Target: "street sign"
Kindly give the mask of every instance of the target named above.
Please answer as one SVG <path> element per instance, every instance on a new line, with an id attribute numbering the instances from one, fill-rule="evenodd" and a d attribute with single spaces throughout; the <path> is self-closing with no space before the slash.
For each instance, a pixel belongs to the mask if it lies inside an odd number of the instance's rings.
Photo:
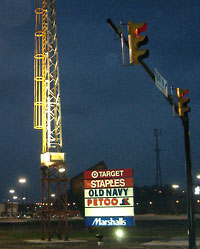
<path id="1" fill-rule="evenodd" d="M 133 185 L 133 170 L 130 168 L 126 169 L 102 170 L 84 171 L 84 191 L 85 213 L 85 218 L 86 226 L 134 226 L 134 208 Z"/>
<path id="2" fill-rule="evenodd" d="M 163 76 L 156 70 L 158 69 L 154 69 L 155 71 L 155 84 L 160 91 L 167 97 L 168 97 L 168 86 L 167 82 Z"/>

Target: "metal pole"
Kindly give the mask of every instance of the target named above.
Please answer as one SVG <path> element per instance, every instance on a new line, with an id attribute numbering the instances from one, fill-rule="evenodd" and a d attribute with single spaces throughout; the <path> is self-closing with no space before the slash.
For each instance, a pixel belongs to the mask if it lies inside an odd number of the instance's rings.
<path id="1" fill-rule="evenodd" d="M 44 179 L 44 173 L 42 169 L 41 171 L 41 239 L 44 240 L 45 238 L 45 228 L 44 213 L 44 207 L 45 209 L 44 204 L 44 181 L 43 177 Z"/>
<path id="2" fill-rule="evenodd" d="M 68 213 L 67 215 L 68 208 L 68 204 L 67 202 L 68 198 L 67 193 L 67 189 L 66 174 L 66 163 L 65 166 L 65 174 L 64 178 L 65 176 L 64 186 L 65 190 L 65 194 L 64 198 L 65 198 L 64 200 L 66 209 L 65 210 L 65 218 L 64 216 L 65 222 L 65 240 L 68 240 Z"/>
<path id="3" fill-rule="evenodd" d="M 23 188 L 23 183 L 22 185 L 22 218 L 24 215 L 24 201 L 23 197 L 24 193 Z"/>
<path id="4" fill-rule="evenodd" d="M 47 209 L 48 207 L 47 215 L 47 219 L 48 225 L 47 223 L 48 231 L 48 241 L 51 241 L 51 222 L 50 215 L 51 217 L 50 208 L 50 193 L 51 195 L 50 190 L 50 168 L 47 168 Z"/>
<path id="5" fill-rule="evenodd" d="M 188 223 L 188 230 L 189 248 L 187 249 L 196 249 L 195 230 L 194 219 L 193 190 L 192 171 L 191 160 L 190 141 L 190 137 L 189 122 L 188 113 L 186 113 L 182 120 L 184 128 L 185 148 L 185 163 L 186 171 L 187 191 L 187 203 Z"/>
<path id="6" fill-rule="evenodd" d="M 13 198 L 11 204 L 12 204 L 11 207 L 11 215 L 13 218 Z"/>

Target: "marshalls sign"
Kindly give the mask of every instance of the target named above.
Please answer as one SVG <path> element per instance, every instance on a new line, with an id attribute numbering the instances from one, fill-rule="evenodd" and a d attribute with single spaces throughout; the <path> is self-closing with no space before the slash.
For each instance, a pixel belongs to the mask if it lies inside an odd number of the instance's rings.
<path id="1" fill-rule="evenodd" d="M 84 171 L 84 190 L 85 212 L 85 216 L 86 226 L 134 226 L 134 210 L 133 187 L 133 170 L 130 168 L 126 169 L 102 170 Z"/>

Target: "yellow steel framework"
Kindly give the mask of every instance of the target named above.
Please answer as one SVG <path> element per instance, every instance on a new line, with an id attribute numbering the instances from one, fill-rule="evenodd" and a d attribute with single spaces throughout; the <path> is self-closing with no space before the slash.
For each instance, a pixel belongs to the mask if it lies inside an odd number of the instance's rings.
<path id="1" fill-rule="evenodd" d="M 34 68 L 34 129 L 42 129 L 42 153 L 54 151 L 59 152 L 62 150 L 62 133 L 61 112 L 60 89 L 59 72 L 58 57 L 57 34 L 56 17 L 55 4 L 55 0 L 36 0 L 36 5 L 35 12 L 36 16 L 35 39 Z"/>
<path id="2" fill-rule="evenodd" d="M 67 218 L 67 185 L 66 170 L 65 153 L 62 153 L 62 133 L 61 112 L 60 89 L 58 55 L 57 36 L 56 15 L 55 0 L 35 0 L 35 13 L 36 17 L 35 36 L 34 67 L 34 129 L 42 129 L 42 143 L 41 166 L 41 198 L 42 204 L 41 213 L 42 239 L 45 239 L 47 233 L 48 240 L 51 240 L 54 232 L 57 234 L 60 239 L 63 238 L 63 232 L 64 234 L 64 239 L 68 239 Z M 52 230 L 52 224 L 51 219 L 54 214 L 57 218 L 57 225 Z"/>
<path id="3" fill-rule="evenodd" d="M 38 1 L 36 4 L 37 8 L 35 8 L 36 19 L 35 26 L 35 41 L 34 62 L 34 128 L 37 129 L 43 129 L 43 122 L 42 122 L 45 115 L 43 117 L 43 108 L 45 111 L 46 99 L 45 89 L 46 73 L 46 1 L 41 1 L 43 2 Z"/>

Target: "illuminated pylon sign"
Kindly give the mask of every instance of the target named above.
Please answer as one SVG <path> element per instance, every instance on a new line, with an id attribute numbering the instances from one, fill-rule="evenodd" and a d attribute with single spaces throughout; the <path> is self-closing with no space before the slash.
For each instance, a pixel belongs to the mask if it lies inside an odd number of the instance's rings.
<path id="1" fill-rule="evenodd" d="M 85 218 L 86 226 L 134 226 L 134 208 L 133 185 L 133 171 L 130 167 L 129 169 L 102 170 L 88 171 L 84 171 L 84 184 Z"/>
<path id="2" fill-rule="evenodd" d="M 135 23 L 132 21 L 131 20 L 128 24 L 128 36 L 129 48 L 129 52 L 130 64 L 136 64 L 136 65 L 140 63 L 142 59 L 147 58 L 149 55 L 149 51 L 146 49 L 138 49 L 143 45 L 145 45 L 148 41 L 148 37 L 146 36 L 139 36 L 140 33 L 146 31 L 147 27 L 147 25 L 144 21 L 144 23 Z"/>

